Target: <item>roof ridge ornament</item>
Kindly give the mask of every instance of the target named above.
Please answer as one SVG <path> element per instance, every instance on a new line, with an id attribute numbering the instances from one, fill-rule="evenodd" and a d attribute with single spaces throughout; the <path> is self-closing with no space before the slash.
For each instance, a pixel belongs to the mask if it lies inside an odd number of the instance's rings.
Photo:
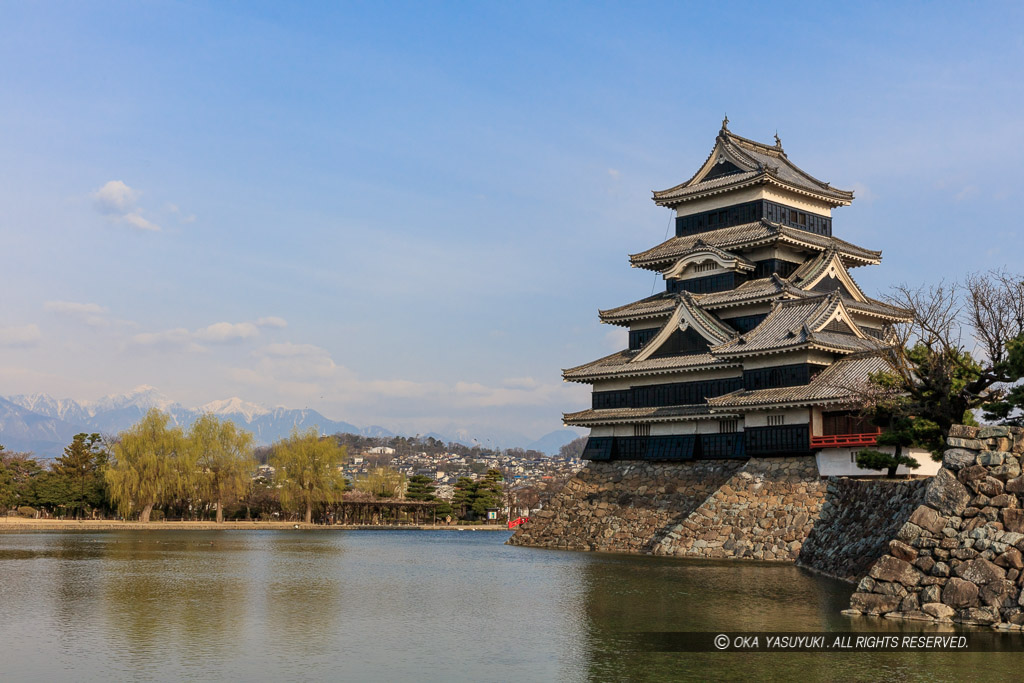
<path id="1" fill-rule="evenodd" d="M 724 132 L 728 132 L 728 126 L 729 120 L 727 114 L 725 114 L 722 123 L 721 131 Z"/>
<path id="2" fill-rule="evenodd" d="M 776 131 L 774 136 L 775 142 L 775 147 L 781 151 L 782 149 L 782 144 L 779 136 L 777 130 Z"/>

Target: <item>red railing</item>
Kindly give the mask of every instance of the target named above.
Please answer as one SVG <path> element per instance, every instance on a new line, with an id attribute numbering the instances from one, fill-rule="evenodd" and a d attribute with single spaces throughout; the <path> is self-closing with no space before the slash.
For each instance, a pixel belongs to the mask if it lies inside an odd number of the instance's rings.
<path id="1" fill-rule="evenodd" d="M 519 517 L 514 520 L 508 521 L 508 528 L 511 529 L 519 526 L 529 521 L 529 519 L 525 517 Z"/>
<path id="2" fill-rule="evenodd" d="M 811 436 L 811 448 L 844 447 L 872 446 L 877 444 L 877 440 L 878 432 L 871 433 L 849 434 L 844 434 L 820 436 Z"/>

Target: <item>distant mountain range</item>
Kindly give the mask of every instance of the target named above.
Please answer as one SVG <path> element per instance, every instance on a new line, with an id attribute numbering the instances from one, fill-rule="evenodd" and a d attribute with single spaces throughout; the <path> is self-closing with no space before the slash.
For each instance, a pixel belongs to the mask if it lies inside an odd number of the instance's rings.
<path id="1" fill-rule="evenodd" d="M 196 408 L 188 408 L 174 401 L 151 386 L 141 386 L 126 394 L 107 396 L 96 401 L 82 402 L 69 399 L 57 399 L 45 394 L 17 395 L 0 397 L 0 441 L 8 450 L 30 451 L 41 457 L 58 457 L 75 434 L 82 432 L 117 433 L 137 422 L 149 409 L 155 407 L 169 414 L 176 424 L 188 428 L 201 414 L 210 413 L 229 420 L 253 434 L 258 444 L 268 444 L 289 435 L 294 428 L 303 429 L 315 426 L 324 434 L 345 433 L 376 437 L 396 436 L 395 432 L 376 425 L 361 428 L 347 422 L 330 420 L 315 410 L 278 407 L 270 409 L 235 397 L 211 402 Z M 579 436 L 571 430 L 556 430 L 536 440 L 512 433 L 492 433 L 484 431 L 476 435 L 465 429 L 452 429 L 422 435 L 471 446 L 475 444 L 498 448 L 521 447 L 551 454 L 557 453 L 560 447 Z"/>

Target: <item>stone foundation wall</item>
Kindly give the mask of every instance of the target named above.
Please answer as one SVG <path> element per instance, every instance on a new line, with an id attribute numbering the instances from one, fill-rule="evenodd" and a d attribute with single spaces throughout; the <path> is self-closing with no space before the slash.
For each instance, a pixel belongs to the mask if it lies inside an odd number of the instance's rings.
<path id="1" fill-rule="evenodd" d="M 825 496 L 825 484 L 818 476 L 813 457 L 779 457 L 736 461 L 726 460 L 671 463 L 632 461 L 591 462 L 573 478 L 553 501 L 512 536 L 509 544 L 610 552 L 641 553 L 690 557 L 793 561 L 814 523 Z"/>
<path id="2" fill-rule="evenodd" d="M 548 505 L 518 529 L 508 542 L 513 545 L 534 546 L 576 550 L 634 553 L 649 553 L 653 539 L 660 537 L 668 526 L 691 513 L 743 465 L 743 461 L 704 461 L 681 463 L 631 461 L 589 462 Z"/>
<path id="3" fill-rule="evenodd" d="M 706 558 L 724 558 L 775 561 L 794 561 L 818 517 L 819 510 L 825 499 L 826 484 L 820 478 L 813 456 L 797 457 L 752 458 L 695 510 L 653 541 L 653 554 Z"/>
<path id="4" fill-rule="evenodd" d="M 833 577 L 855 583 L 865 576 L 873 563 L 887 552 L 889 540 L 893 538 L 922 502 L 927 479 L 901 481 L 830 478 L 827 487 L 826 499 L 820 510 L 819 518 L 804 543 L 797 559 L 797 564 Z"/>
<path id="5" fill-rule="evenodd" d="M 948 621 L 1018 630 L 1024 625 L 1024 481 L 1021 475 L 1021 459 L 1024 454 L 1024 429 L 1001 427 L 958 427 L 951 428 L 941 470 L 925 487 L 922 502 L 889 542 L 888 552 L 875 562 L 851 598 L 851 613 L 930 621 Z"/>

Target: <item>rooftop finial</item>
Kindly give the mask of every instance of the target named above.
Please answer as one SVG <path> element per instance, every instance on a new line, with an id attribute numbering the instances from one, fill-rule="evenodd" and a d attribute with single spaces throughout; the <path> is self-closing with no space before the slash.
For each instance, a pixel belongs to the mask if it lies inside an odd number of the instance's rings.
<path id="1" fill-rule="evenodd" d="M 726 114 L 723 119 L 722 126 L 722 130 L 728 130 L 728 126 L 729 120 L 727 114 Z"/>
<path id="2" fill-rule="evenodd" d="M 777 148 L 781 149 L 782 147 L 781 140 L 776 130 L 774 137 L 776 145 Z"/>

